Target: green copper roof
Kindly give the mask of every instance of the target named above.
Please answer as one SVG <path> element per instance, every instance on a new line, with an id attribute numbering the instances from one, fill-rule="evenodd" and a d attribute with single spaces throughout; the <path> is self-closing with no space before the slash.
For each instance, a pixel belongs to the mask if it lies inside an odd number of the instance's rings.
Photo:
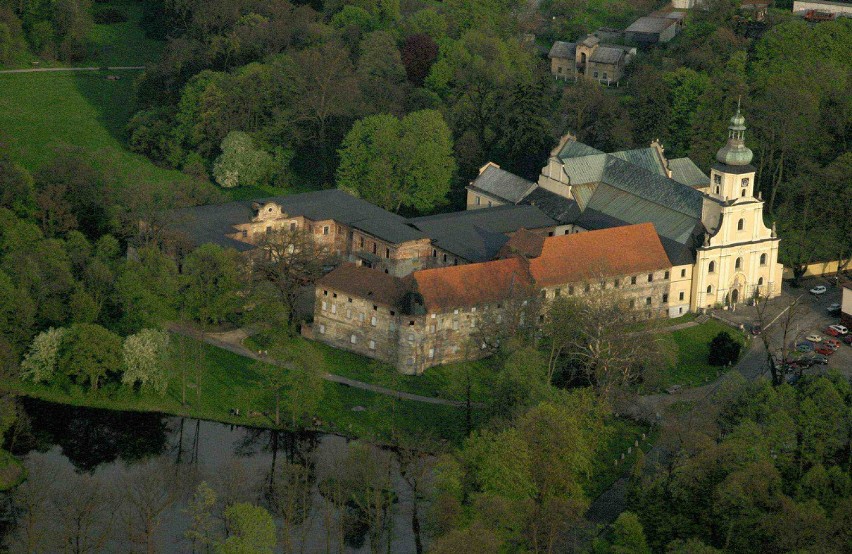
<path id="1" fill-rule="evenodd" d="M 744 166 L 750 164 L 753 157 L 752 151 L 746 147 L 744 142 L 745 120 L 738 108 L 736 114 L 730 119 L 728 142 L 717 152 L 716 159 L 722 163 L 731 166 Z"/>

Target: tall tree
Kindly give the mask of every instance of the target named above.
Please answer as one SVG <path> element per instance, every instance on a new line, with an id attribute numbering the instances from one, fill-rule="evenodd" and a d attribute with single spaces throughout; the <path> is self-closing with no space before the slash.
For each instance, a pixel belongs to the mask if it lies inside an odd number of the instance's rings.
<path id="1" fill-rule="evenodd" d="M 93 324 L 74 324 L 69 328 L 61 349 L 59 364 L 60 371 L 68 376 L 77 384 L 86 384 L 95 393 L 106 378 L 119 375 L 123 369 L 121 338 L 101 326 Z"/>
<path id="2" fill-rule="evenodd" d="M 222 554 L 271 554 L 276 544 L 276 530 L 274 521 L 268 511 L 261 507 L 246 503 L 236 503 L 226 509 L 225 514 L 229 537 L 219 545 L 217 551 Z"/>
<path id="3" fill-rule="evenodd" d="M 343 142 L 340 152 L 341 162 L 337 172 L 337 184 L 339 188 L 352 191 L 369 201 L 396 212 L 405 207 L 427 212 L 445 201 L 455 168 L 453 157 L 451 133 L 439 111 L 425 110 L 409 114 L 400 120 L 390 115 L 368 116 L 355 124 Z"/>

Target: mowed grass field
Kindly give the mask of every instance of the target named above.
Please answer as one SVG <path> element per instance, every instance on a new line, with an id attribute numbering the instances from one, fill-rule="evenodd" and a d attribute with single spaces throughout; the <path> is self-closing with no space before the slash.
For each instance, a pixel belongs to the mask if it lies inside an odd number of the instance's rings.
<path id="1" fill-rule="evenodd" d="M 0 135 L 9 147 L 14 158 L 28 169 L 34 171 L 52 158 L 58 149 L 73 147 L 81 148 L 96 167 L 102 170 L 109 181 L 120 187 L 147 182 L 159 185 L 174 185 L 190 183 L 191 178 L 179 171 L 162 169 L 143 156 L 131 153 L 125 146 L 125 127 L 135 109 L 133 80 L 139 72 L 116 72 L 122 79 L 111 82 L 105 78 L 110 72 L 91 72 L 0 74 Z"/>

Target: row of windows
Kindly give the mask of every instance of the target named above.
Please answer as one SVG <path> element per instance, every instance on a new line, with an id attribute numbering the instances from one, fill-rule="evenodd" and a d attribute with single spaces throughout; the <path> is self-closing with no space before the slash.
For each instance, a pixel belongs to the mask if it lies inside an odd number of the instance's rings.
<path id="1" fill-rule="evenodd" d="M 722 179 L 720 174 L 714 174 L 714 184 L 719 185 L 721 184 Z M 741 181 L 741 187 L 745 188 L 749 186 L 749 179 L 747 178 L 742 178 Z M 718 188 L 717 186 L 717 190 L 718 192 Z"/>
<path id="2" fill-rule="evenodd" d="M 623 285 L 621 279 L 614 279 L 613 284 L 614 288 L 619 288 Z M 567 286 L 567 295 L 574 295 L 575 291 L 575 287 L 572 285 Z M 638 281 L 638 276 L 630 276 L 630 285 L 636 285 Z M 587 282 L 583 287 L 583 291 L 587 293 L 591 291 L 591 285 Z M 647 276 L 647 282 L 654 282 L 654 274 L 650 272 Z M 600 289 L 606 289 L 608 281 L 604 280 L 600 282 Z M 562 289 L 558 288 L 554 290 L 554 296 L 559 298 Z M 665 271 L 663 279 L 667 281 L 670 277 L 670 271 Z M 542 298 L 547 298 L 547 290 L 543 289 L 541 292 Z M 686 269 L 681 269 L 681 277 L 686 277 Z"/>
<path id="3" fill-rule="evenodd" d="M 744 261 L 742 257 L 738 257 L 735 261 L 735 269 L 739 270 L 743 268 Z M 761 266 L 765 266 L 767 263 L 767 253 L 760 254 L 759 262 Z M 710 261 L 708 265 L 708 273 L 714 273 L 716 266 L 715 261 Z"/>
<path id="4" fill-rule="evenodd" d="M 475 205 L 479 206 L 482 205 L 482 198 L 478 196 L 475 196 Z M 490 201 L 487 201 L 487 207 L 492 207 L 492 201 L 488 200 Z"/>
<path id="5" fill-rule="evenodd" d="M 757 286 L 759 287 L 764 285 L 764 281 L 763 277 L 758 278 Z M 713 286 L 712 285 L 708 285 L 706 289 L 707 294 L 712 294 L 713 290 Z"/>

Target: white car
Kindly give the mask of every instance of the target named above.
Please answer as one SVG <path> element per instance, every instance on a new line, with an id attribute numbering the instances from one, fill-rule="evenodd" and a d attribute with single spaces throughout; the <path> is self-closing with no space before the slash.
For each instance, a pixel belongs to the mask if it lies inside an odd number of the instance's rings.
<path id="1" fill-rule="evenodd" d="M 845 335 L 848 333 L 848 329 L 844 326 L 840 325 L 830 325 L 829 328 L 835 331 L 840 335 Z"/>
<path id="2" fill-rule="evenodd" d="M 821 295 L 827 292 L 827 288 L 823 285 L 819 285 L 809 290 L 809 292 L 815 295 Z"/>
<path id="3" fill-rule="evenodd" d="M 838 303 L 833 303 L 827 307 L 827 312 L 833 314 L 840 311 L 841 307 L 842 306 Z"/>
<path id="4" fill-rule="evenodd" d="M 818 343 L 823 341 L 821 340 L 823 340 L 821 336 L 817 334 L 811 334 L 806 337 L 806 340 L 813 343 Z"/>

